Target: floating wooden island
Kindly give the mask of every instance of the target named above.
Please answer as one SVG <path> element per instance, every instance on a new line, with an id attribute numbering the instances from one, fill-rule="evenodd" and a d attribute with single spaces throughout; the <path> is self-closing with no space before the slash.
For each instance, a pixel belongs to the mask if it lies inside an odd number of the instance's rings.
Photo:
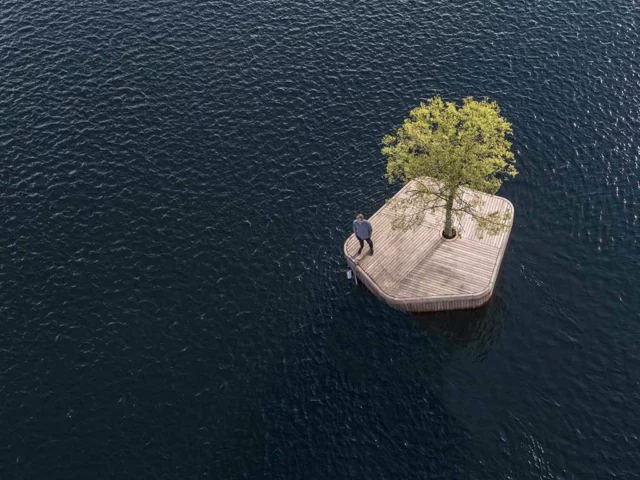
<path id="1" fill-rule="evenodd" d="M 508 199 L 478 192 L 472 192 L 484 199 L 484 212 L 511 211 L 511 223 L 507 229 L 497 235 L 480 236 L 470 215 L 465 214 L 456 228 L 462 233 L 450 241 L 442 238 L 443 222 L 443 211 L 427 213 L 421 226 L 406 232 L 392 229 L 392 222 L 396 213 L 391 205 L 386 204 L 368 219 L 373 227 L 374 256 L 369 255 L 369 247 L 365 244 L 361 255 L 356 255 L 360 245 L 353 234 L 345 241 L 343 249 L 346 259 L 360 281 L 366 285 L 374 294 L 394 308 L 409 312 L 426 312 L 475 308 L 487 303 L 493 292 L 512 226 L 514 207 Z M 400 196 L 412 183 L 408 183 L 396 196 Z M 468 189 L 463 195 L 470 195 L 472 191 Z"/>

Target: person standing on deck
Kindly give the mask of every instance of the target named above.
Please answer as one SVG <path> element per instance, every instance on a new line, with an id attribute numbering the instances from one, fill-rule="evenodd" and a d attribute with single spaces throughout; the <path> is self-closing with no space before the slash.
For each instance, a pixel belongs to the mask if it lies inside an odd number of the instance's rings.
<path id="1" fill-rule="evenodd" d="M 354 233 L 360 244 L 360 248 L 357 253 L 358 255 L 361 254 L 364 244 L 365 239 L 370 247 L 370 255 L 374 255 L 374 248 L 373 243 L 371 237 L 373 230 L 371 223 L 367 220 L 365 220 L 363 215 L 360 213 L 356 215 L 356 220 L 353 221 L 353 229 Z"/>

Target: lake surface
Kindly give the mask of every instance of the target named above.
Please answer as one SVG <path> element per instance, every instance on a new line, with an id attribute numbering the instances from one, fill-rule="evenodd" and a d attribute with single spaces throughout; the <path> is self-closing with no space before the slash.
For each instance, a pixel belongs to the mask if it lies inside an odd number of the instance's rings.
<path id="1" fill-rule="evenodd" d="M 640 6 L 636 0 L 564 1 L 244 1 L 2 0 L 0 14 L 0 478 L 9 479 L 158 478 L 452 479 L 637 478 L 640 468 L 640 294 L 639 198 L 640 178 Z M 392 310 L 347 281 L 341 247 L 356 211 L 373 214 L 399 187 L 385 182 L 381 142 L 419 102 L 437 93 L 456 102 L 469 95 L 497 100 L 513 126 L 519 176 L 500 191 L 516 205 L 515 223 L 494 299 L 482 310 L 414 317 Z"/>

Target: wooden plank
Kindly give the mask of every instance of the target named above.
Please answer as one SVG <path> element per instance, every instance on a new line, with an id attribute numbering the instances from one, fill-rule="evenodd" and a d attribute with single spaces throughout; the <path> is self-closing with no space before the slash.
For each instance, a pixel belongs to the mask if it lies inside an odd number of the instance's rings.
<path id="1" fill-rule="evenodd" d="M 425 286 L 413 281 L 413 277 L 406 277 L 404 281 L 399 285 L 397 296 L 401 298 L 405 297 L 409 298 L 421 296 L 429 297 L 430 296 L 457 295 L 467 293 L 469 290 L 469 285 L 465 282 L 451 282 L 447 284 L 438 283 L 439 278 L 437 276 L 433 276 L 429 285 Z M 479 291 L 482 287 L 478 287 Z"/>
<path id="2" fill-rule="evenodd" d="M 458 255 L 462 255 L 466 257 L 485 259 L 487 260 L 494 257 L 499 248 L 488 246 L 480 243 L 469 241 L 465 241 L 463 238 L 452 242 L 447 242 L 442 246 L 442 250 L 448 252 Z"/>
<path id="3" fill-rule="evenodd" d="M 456 278 L 444 275 L 440 272 L 432 272 L 429 276 L 429 283 L 419 283 L 414 280 L 414 276 L 406 277 L 405 281 L 400 286 L 397 296 L 401 298 L 404 297 L 416 297 L 420 294 L 427 297 L 432 296 L 458 295 L 478 292 L 485 288 L 488 282 L 481 284 L 471 283 L 462 278 Z"/>
<path id="4" fill-rule="evenodd" d="M 404 245 L 406 245 L 411 239 L 404 234 L 404 232 L 394 230 L 387 233 L 383 238 L 373 237 L 375 253 L 373 257 L 366 254 L 362 262 L 363 267 L 374 272 L 378 265 L 393 265 L 394 261 L 399 249 Z"/>
<path id="5" fill-rule="evenodd" d="M 488 272 L 490 277 L 494 264 L 479 262 L 481 261 L 475 262 L 472 259 L 458 255 L 443 250 L 441 246 L 430 257 L 416 266 L 415 270 L 422 270 L 425 268 L 433 268 L 433 266 L 440 266 L 444 265 L 454 274 L 459 271 L 462 272 L 473 272 L 482 275 Z"/>
<path id="6" fill-rule="evenodd" d="M 478 270 L 473 270 L 463 267 L 456 266 L 452 269 L 447 260 L 437 256 L 435 256 L 428 262 L 423 263 L 411 273 L 414 273 L 422 279 L 432 279 L 436 274 L 440 273 L 444 274 L 448 277 L 456 279 L 461 279 L 470 284 L 485 284 L 491 280 L 492 271 L 486 270 L 482 271 Z M 425 282 L 425 280 L 420 281 Z"/>
<path id="7" fill-rule="evenodd" d="M 405 233 L 391 228 L 396 214 L 387 203 L 370 218 L 374 228 L 373 239 L 376 253 L 369 257 L 366 243 L 357 268 L 358 276 L 369 289 L 383 300 L 396 308 L 407 311 L 429 311 L 476 307 L 487 301 L 491 294 L 500 263 L 510 235 L 508 230 L 495 235 L 486 235 L 481 240 L 471 215 L 463 215 L 459 224 L 463 237 L 453 241 L 443 241 L 441 237 L 442 224 L 438 213 L 425 212 L 424 224 L 414 230 Z M 497 210 L 504 212 L 512 208 L 509 202 L 497 196 L 479 194 L 485 202 L 482 208 L 483 213 Z M 345 242 L 344 249 L 346 255 L 354 255 L 360 246 L 352 234 Z M 465 198 L 471 198 L 472 192 L 464 191 Z M 407 185 L 398 194 L 406 192 Z"/>
<path id="8" fill-rule="evenodd" d="M 481 259 L 478 256 L 475 262 L 473 257 L 467 257 L 443 250 L 444 249 L 440 249 L 430 258 L 431 262 L 435 261 L 437 263 L 445 263 L 451 267 L 456 268 L 462 271 L 469 271 L 481 273 L 488 272 L 489 277 L 490 276 L 495 264 L 495 258 L 491 263 L 491 260 Z"/>
<path id="9" fill-rule="evenodd" d="M 430 236 L 425 239 L 423 236 L 415 236 L 410 243 L 404 245 L 402 249 L 397 252 L 393 260 L 392 268 L 390 277 L 379 285 L 383 288 L 391 288 L 402 280 L 402 278 L 418 264 L 425 255 L 428 255 L 429 250 L 435 246 L 434 240 L 440 238 L 430 229 Z"/>
<path id="10" fill-rule="evenodd" d="M 440 267 L 447 264 L 442 259 L 438 259 L 428 265 L 424 265 L 420 271 L 416 271 L 417 274 L 421 274 L 422 279 L 428 279 L 429 283 L 434 283 L 434 279 L 438 278 L 437 283 L 448 283 L 448 279 L 451 279 L 460 283 L 467 284 L 475 291 L 475 287 L 486 285 L 491 279 L 491 275 L 479 274 L 467 270 L 461 271 L 454 271 L 450 269 Z M 426 284 L 427 280 L 422 280 L 421 283 Z"/>
<path id="11" fill-rule="evenodd" d="M 447 279 L 451 279 L 451 283 L 456 283 L 469 286 L 469 292 L 475 292 L 479 287 L 483 287 L 491 281 L 491 276 L 474 274 L 469 272 L 462 272 L 456 273 L 439 270 L 435 270 L 435 264 L 430 267 L 420 271 L 416 271 L 417 277 L 411 277 L 415 283 L 420 283 L 427 292 L 433 283 L 439 284 L 444 282 L 446 284 L 450 283 Z"/>
<path id="12" fill-rule="evenodd" d="M 456 266 L 460 269 L 465 269 L 469 268 L 474 270 L 483 271 L 492 271 L 495 264 L 495 257 L 493 260 L 471 255 L 465 255 L 458 252 L 445 250 L 446 249 L 440 249 L 433 255 L 434 259 L 437 257 L 437 261 L 444 261 L 451 266 Z"/>

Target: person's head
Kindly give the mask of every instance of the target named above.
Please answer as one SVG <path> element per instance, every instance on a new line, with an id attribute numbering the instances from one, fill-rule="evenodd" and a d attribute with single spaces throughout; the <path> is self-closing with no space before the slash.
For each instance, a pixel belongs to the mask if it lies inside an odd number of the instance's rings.
<path id="1" fill-rule="evenodd" d="M 356 219 L 358 223 L 363 223 L 361 222 L 365 219 L 364 218 L 363 214 L 359 213 L 358 213 L 356 217 Z"/>

